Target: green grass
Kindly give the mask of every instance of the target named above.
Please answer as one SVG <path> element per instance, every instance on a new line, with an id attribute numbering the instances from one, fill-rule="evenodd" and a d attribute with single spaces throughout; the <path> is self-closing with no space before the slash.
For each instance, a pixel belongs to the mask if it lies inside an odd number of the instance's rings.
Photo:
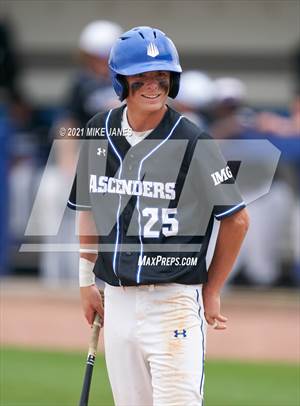
<path id="1" fill-rule="evenodd" d="M 300 406 L 300 368 L 295 365 L 272 363 L 220 362 L 211 361 L 206 363 L 206 373 L 205 406 Z"/>
<path id="2" fill-rule="evenodd" d="M 10 348 L 1 349 L 0 406 L 76 406 L 79 399 L 85 363 L 85 353 L 66 353 L 22 350 Z M 211 361 L 206 363 L 206 399 L 205 406 L 300 406 L 299 384 L 300 380 L 299 368 L 294 365 L 268 363 L 219 362 Z M 113 406 L 112 398 L 103 357 L 98 355 L 95 368 L 89 406 Z"/>
<path id="3" fill-rule="evenodd" d="M 78 406 L 85 367 L 86 354 L 76 353 L 49 352 L 20 350 L 6 348 L 1 350 L 0 401 L 0 406 Z M 105 362 L 103 357 L 99 355 L 96 360 L 93 376 L 89 406 L 100 406 L 113 405 L 113 402 L 105 366 Z"/>

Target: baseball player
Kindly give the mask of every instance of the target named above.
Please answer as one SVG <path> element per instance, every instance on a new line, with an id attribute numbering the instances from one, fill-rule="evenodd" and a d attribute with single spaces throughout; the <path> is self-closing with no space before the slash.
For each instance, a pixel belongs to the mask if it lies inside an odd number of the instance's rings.
<path id="1" fill-rule="evenodd" d="M 76 122 L 71 123 L 71 127 L 85 127 L 86 123 L 92 116 L 100 111 L 105 111 L 113 105 L 117 105 L 111 85 L 107 64 L 110 51 L 113 44 L 122 33 L 122 28 L 114 22 L 103 20 L 97 20 L 89 23 L 82 31 L 79 38 L 79 46 L 81 66 L 74 76 L 67 102 L 67 115 L 69 119 Z"/>
<path id="2" fill-rule="evenodd" d="M 68 206 L 79 211 L 80 255 L 79 275 L 82 304 L 87 321 L 91 324 L 96 311 L 104 318 L 104 334 L 106 362 L 115 404 L 131 406 L 156 405 L 203 405 L 205 340 L 207 323 L 217 330 L 225 330 L 227 319 L 220 312 L 220 292 L 237 256 L 248 226 L 248 218 L 244 203 L 236 187 L 232 174 L 214 142 L 195 125 L 167 105 L 168 97 L 175 98 L 179 90 L 181 67 L 176 49 L 172 41 L 160 30 L 148 27 L 136 27 L 125 33 L 117 40 L 111 51 L 109 62 L 114 88 L 121 101 L 125 101 L 122 107 L 95 116 L 88 122 L 82 147 L 75 181 Z M 207 271 L 205 257 L 214 217 L 221 221 L 220 229 L 213 259 Z M 96 260 L 99 265 L 96 276 L 105 281 L 105 305 L 103 310 L 93 271 Z"/>

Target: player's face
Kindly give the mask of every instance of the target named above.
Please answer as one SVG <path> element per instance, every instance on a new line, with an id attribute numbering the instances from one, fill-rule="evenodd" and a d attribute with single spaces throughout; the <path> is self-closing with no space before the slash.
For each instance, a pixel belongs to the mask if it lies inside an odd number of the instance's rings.
<path id="1" fill-rule="evenodd" d="M 148 112 L 155 111 L 162 109 L 165 105 L 168 95 L 170 84 L 170 72 L 166 71 L 152 71 L 126 77 L 129 88 L 129 94 L 127 98 L 127 102 L 128 106 L 133 106 L 141 110 L 150 111 Z"/>

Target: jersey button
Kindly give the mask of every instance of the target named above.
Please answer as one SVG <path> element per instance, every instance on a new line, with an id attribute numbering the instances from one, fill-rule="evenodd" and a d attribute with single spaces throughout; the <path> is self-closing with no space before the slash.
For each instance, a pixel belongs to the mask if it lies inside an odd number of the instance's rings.
<path id="1" fill-rule="evenodd" d="M 132 254 L 133 253 L 128 251 L 127 250 L 126 255 L 131 256 Z"/>
<path id="2" fill-rule="evenodd" d="M 129 169 L 130 172 L 133 168 L 132 165 L 129 165 L 128 169 Z"/>
<path id="3" fill-rule="evenodd" d="M 134 158 L 134 154 L 131 153 L 130 156 L 130 158 Z"/>

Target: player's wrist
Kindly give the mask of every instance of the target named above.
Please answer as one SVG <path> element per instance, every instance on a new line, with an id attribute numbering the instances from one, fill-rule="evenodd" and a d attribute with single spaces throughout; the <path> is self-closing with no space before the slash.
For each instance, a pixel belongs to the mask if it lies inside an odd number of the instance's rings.
<path id="1" fill-rule="evenodd" d="M 95 263 L 97 259 L 98 255 L 98 250 L 85 245 L 85 248 L 81 247 L 79 251 L 80 253 L 80 257 L 88 260 L 91 262 Z"/>
<path id="2" fill-rule="evenodd" d="M 88 287 L 94 285 L 95 285 L 95 275 L 93 271 L 95 264 L 95 263 L 86 259 L 87 258 L 80 257 L 79 264 L 79 284 L 80 288 Z"/>
<path id="3" fill-rule="evenodd" d="M 90 291 L 88 290 L 95 287 L 97 288 L 96 284 L 90 284 L 92 285 L 84 286 L 80 286 L 80 291 Z"/>

